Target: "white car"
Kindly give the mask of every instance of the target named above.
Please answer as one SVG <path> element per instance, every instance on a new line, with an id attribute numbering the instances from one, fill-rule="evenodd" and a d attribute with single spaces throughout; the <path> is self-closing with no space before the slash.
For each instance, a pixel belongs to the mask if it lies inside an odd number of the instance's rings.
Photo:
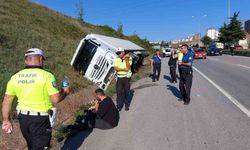
<path id="1" fill-rule="evenodd" d="M 169 48 L 165 48 L 167 49 L 163 49 L 162 52 L 163 57 L 169 57 L 171 54 L 171 49 Z"/>

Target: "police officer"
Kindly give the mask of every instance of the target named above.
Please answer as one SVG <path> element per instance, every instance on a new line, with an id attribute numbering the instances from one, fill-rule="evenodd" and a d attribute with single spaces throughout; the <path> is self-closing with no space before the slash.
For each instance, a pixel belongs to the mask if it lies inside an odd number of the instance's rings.
<path id="1" fill-rule="evenodd" d="M 21 131 L 26 141 L 29 150 L 40 149 L 48 149 L 50 145 L 51 133 L 51 125 L 49 119 L 49 115 L 48 111 L 52 108 L 54 104 L 58 103 L 64 99 L 69 92 L 69 87 L 62 88 L 60 92 L 58 91 L 55 78 L 53 74 L 43 69 L 43 66 L 45 58 L 43 51 L 37 48 L 33 48 L 26 51 L 25 56 L 25 61 L 26 67 L 12 76 L 8 83 L 5 95 L 2 106 L 2 119 L 3 117 L 2 129 L 7 133 L 12 133 L 13 127 L 11 121 L 9 117 L 13 100 L 14 100 L 15 95 L 18 99 L 18 103 L 17 108 L 18 115 Z"/>
<path id="2" fill-rule="evenodd" d="M 182 45 L 179 45 L 179 47 L 177 51 L 177 58 L 178 56 L 177 61 L 178 62 L 182 62 L 183 54 L 181 50 Z M 179 77 L 180 75 L 180 68 L 178 67 Z"/>
<path id="3" fill-rule="evenodd" d="M 117 109 L 120 111 L 122 108 L 125 103 L 125 111 L 128 111 L 130 103 L 129 98 L 130 80 L 130 76 L 127 74 L 129 74 L 131 70 L 132 60 L 128 54 L 126 54 L 123 48 L 118 48 L 118 52 L 117 53 L 118 57 L 115 59 L 114 68 L 116 72 L 117 70 L 117 81 L 116 85 L 117 97 Z"/>
<path id="4" fill-rule="evenodd" d="M 173 48 L 171 48 L 171 53 L 168 64 L 169 66 L 171 79 L 170 82 L 173 83 L 177 83 L 176 72 L 176 68 L 178 56 L 177 55 L 177 50 L 176 50 Z"/>
<path id="5" fill-rule="evenodd" d="M 230 51 L 232 57 L 234 54 L 234 45 L 232 45 L 234 44 L 230 45 Z"/>
<path id="6" fill-rule="evenodd" d="M 155 78 L 158 82 L 159 80 L 159 79 L 161 71 L 161 58 L 159 49 L 157 49 L 155 54 L 153 54 L 152 58 L 151 62 L 152 60 L 153 69 L 153 73 L 152 82 L 155 82 Z M 156 74 L 157 71 L 157 76 Z"/>
<path id="7" fill-rule="evenodd" d="M 193 73 L 192 67 L 193 59 L 193 55 L 192 51 L 188 50 L 188 48 L 187 44 L 185 44 L 181 46 L 181 51 L 183 54 L 182 60 L 178 62 L 180 75 L 179 87 L 184 103 L 184 105 L 188 105 L 190 102 L 190 95 L 192 83 Z"/>

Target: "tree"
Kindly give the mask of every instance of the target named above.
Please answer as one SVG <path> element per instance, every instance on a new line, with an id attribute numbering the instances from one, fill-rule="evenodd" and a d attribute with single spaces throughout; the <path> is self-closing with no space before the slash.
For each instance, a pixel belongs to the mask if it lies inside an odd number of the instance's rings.
<path id="1" fill-rule="evenodd" d="M 120 24 L 118 24 L 117 32 L 121 37 L 123 34 L 123 24 L 121 22 Z"/>
<path id="2" fill-rule="evenodd" d="M 169 43 L 165 41 L 161 41 L 160 47 L 166 48 L 164 47 L 169 47 Z"/>
<path id="3" fill-rule="evenodd" d="M 79 0 L 79 2 L 76 6 L 77 10 L 77 16 L 78 20 L 81 20 L 79 21 L 84 22 L 84 13 L 83 0 Z"/>
<path id="4" fill-rule="evenodd" d="M 219 41 L 225 44 L 226 42 L 227 44 L 228 38 L 228 33 L 229 35 L 228 30 L 228 26 L 225 22 L 224 24 L 219 30 L 220 34 L 219 32 L 219 38 L 218 36 Z"/>
<path id="5" fill-rule="evenodd" d="M 233 17 L 229 18 L 231 19 L 229 24 L 228 25 L 224 23 L 224 24 L 219 30 L 220 32 L 219 37 L 219 41 L 225 44 L 231 45 L 236 43 L 240 40 L 244 39 L 246 35 L 245 34 L 243 30 L 242 23 L 237 19 L 239 15 L 239 12 L 235 12 L 233 16 Z"/>
<path id="6" fill-rule="evenodd" d="M 239 14 L 239 11 L 238 13 L 234 13 L 233 18 L 232 16 L 231 21 L 229 25 L 228 26 L 230 32 L 231 30 L 231 38 L 233 43 L 235 43 L 239 41 L 240 40 L 244 39 L 246 35 L 245 35 L 242 25 L 241 21 L 237 20 L 237 18 Z"/>
<path id="7" fill-rule="evenodd" d="M 206 36 L 203 36 L 201 40 L 204 45 L 206 46 L 210 44 L 212 40 L 210 37 L 205 35 Z"/>

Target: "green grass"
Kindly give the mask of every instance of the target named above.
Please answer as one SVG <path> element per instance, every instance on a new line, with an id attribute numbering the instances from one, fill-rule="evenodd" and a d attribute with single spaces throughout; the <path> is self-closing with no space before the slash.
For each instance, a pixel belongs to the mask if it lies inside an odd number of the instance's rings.
<path id="1" fill-rule="evenodd" d="M 53 137 L 52 135 L 53 142 L 51 143 L 58 143 L 62 141 L 70 136 L 74 134 L 71 130 L 67 129 L 67 126 L 69 125 L 61 125 L 63 124 L 59 125 L 56 129 L 54 133 L 53 131 Z M 81 118 L 83 118 L 86 114 L 87 113 L 83 111 L 87 109 L 91 106 L 89 105 L 91 104 L 87 103 L 83 105 L 82 105 L 79 110 L 79 111 L 75 113 L 75 115 L 74 120 L 69 124 L 73 124 L 76 120 L 81 120 Z M 57 142 L 54 142 L 55 141 Z"/>
<path id="2" fill-rule="evenodd" d="M 115 83 L 111 83 L 106 91 L 106 94 L 111 97 L 116 93 L 116 87 Z"/>
<path id="3" fill-rule="evenodd" d="M 132 77 L 131 82 L 135 82 L 141 79 L 141 76 L 137 74 Z"/>

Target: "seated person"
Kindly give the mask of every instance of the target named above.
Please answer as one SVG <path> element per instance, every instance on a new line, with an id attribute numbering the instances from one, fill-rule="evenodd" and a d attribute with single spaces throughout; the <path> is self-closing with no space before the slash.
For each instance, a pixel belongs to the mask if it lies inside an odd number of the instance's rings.
<path id="1" fill-rule="evenodd" d="M 71 128 L 83 129 L 92 128 L 106 129 L 110 129 L 117 126 L 119 121 L 119 113 L 115 105 L 110 97 L 107 97 L 102 89 L 97 89 L 95 92 L 96 99 L 94 104 L 88 109 L 88 113 L 87 114 L 77 125 L 73 125 L 74 127 L 71 126 Z"/>

